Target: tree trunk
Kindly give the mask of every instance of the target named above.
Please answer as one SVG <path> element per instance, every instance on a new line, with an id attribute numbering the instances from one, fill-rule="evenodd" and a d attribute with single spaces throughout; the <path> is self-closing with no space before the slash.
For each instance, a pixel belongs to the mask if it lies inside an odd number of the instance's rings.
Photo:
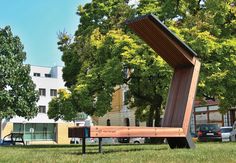
<path id="1" fill-rule="evenodd" d="M 160 117 L 160 107 L 158 107 L 157 109 L 156 107 L 155 114 L 154 120 L 155 120 L 154 126 L 156 127 L 160 127 L 161 126 L 160 123 L 161 118 Z"/>
<path id="2" fill-rule="evenodd" d="M 151 106 L 149 111 L 148 118 L 146 124 L 147 127 L 153 127 L 153 120 L 155 108 Z"/>
<path id="3" fill-rule="evenodd" d="M 0 118 L 0 141 L 2 138 L 2 118 Z"/>
<path id="4" fill-rule="evenodd" d="M 160 110 L 162 102 L 163 101 L 161 96 L 158 96 L 158 98 L 156 98 L 156 100 L 153 106 L 152 106 L 155 110 L 154 121 L 155 119 L 154 125 L 155 127 L 159 127 L 161 126 L 160 123 L 161 118 L 160 117 Z M 164 139 L 162 138 L 150 138 L 150 143 L 153 144 L 162 144 L 164 141 Z"/>
<path id="5" fill-rule="evenodd" d="M 161 120 L 160 115 L 161 117 L 160 113 L 161 109 L 161 105 L 163 101 L 163 100 L 162 96 L 157 96 L 156 98 L 156 102 L 154 107 L 155 109 L 155 116 L 154 117 L 155 121 L 155 125 L 154 123 L 155 127 L 160 127 L 161 126 L 160 122 Z"/>

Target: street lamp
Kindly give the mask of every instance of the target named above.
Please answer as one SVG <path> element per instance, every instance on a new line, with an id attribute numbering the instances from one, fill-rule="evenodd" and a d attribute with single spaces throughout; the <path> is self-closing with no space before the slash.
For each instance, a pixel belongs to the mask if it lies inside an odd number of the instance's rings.
<path id="1" fill-rule="evenodd" d="M 23 138 L 25 144 L 25 127 L 26 121 L 24 121 L 22 122 L 23 126 Z"/>

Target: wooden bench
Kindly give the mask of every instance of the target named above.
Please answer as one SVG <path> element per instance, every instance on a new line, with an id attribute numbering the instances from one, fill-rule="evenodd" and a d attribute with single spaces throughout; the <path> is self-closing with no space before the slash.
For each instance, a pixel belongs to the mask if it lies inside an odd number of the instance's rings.
<path id="1" fill-rule="evenodd" d="M 85 138 L 93 137 L 94 138 L 99 138 L 99 150 L 101 153 L 101 142 L 102 138 L 113 137 L 156 137 L 167 138 L 169 146 L 172 148 L 194 148 L 194 147 L 189 130 L 192 111 L 198 80 L 200 68 L 200 62 L 196 57 L 196 53 L 184 43 L 180 40 L 163 24 L 152 14 L 135 18 L 126 22 L 130 29 L 131 29 L 153 49 L 173 68 L 174 72 L 170 88 L 163 120 L 162 127 L 134 127 L 112 126 L 102 126 L 80 127 L 75 127 L 69 128 L 69 137 L 78 137 L 83 139 L 83 153 L 85 153 Z"/>

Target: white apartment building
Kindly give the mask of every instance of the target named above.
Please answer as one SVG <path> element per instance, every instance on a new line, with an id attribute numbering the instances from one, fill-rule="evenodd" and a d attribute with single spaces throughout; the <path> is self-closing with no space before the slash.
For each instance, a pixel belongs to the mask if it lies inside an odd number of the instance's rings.
<path id="1" fill-rule="evenodd" d="M 62 67 L 59 66 L 51 67 L 31 66 L 31 70 L 30 75 L 35 84 L 36 84 L 36 88 L 39 92 L 40 97 L 37 104 L 39 109 L 37 116 L 29 120 L 17 116 L 10 119 L 4 119 L 2 123 L 2 139 L 6 135 L 12 132 L 20 132 L 24 133 L 24 138 L 28 143 L 35 144 L 47 143 L 66 144 L 70 143 L 70 139 L 68 137 L 68 127 L 76 125 L 84 125 L 85 121 L 83 120 L 75 122 L 66 122 L 61 120 L 55 121 L 53 119 L 49 119 L 47 115 L 48 108 L 48 104 L 53 97 L 57 96 L 57 91 L 61 88 L 65 88 L 64 83 L 62 76 Z"/>

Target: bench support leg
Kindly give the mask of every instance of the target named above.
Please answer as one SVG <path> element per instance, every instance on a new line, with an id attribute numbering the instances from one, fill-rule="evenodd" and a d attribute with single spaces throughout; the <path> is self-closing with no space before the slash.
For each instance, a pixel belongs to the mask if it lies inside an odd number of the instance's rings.
<path id="1" fill-rule="evenodd" d="M 99 138 L 99 153 L 102 153 L 102 138 Z"/>
<path id="2" fill-rule="evenodd" d="M 82 138 L 82 154 L 86 154 L 86 138 Z"/>
<path id="3" fill-rule="evenodd" d="M 191 149 L 195 148 L 195 146 L 190 135 L 190 134 L 186 137 L 181 137 L 167 138 L 168 143 L 171 149 L 176 148 L 191 148 Z"/>

